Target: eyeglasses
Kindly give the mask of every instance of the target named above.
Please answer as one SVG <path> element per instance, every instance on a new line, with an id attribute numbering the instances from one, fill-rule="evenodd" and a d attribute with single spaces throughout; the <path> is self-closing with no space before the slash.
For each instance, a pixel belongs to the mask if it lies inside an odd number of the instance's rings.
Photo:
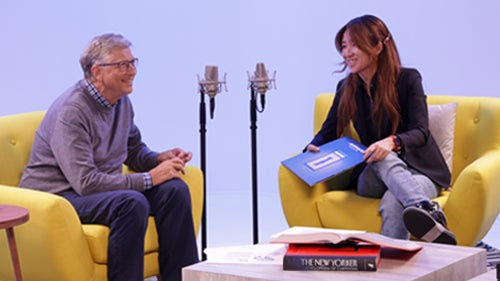
<path id="1" fill-rule="evenodd" d="M 112 63 L 107 63 L 97 64 L 97 66 L 115 66 L 122 72 L 126 72 L 132 66 L 135 68 L 137 68 L 138 64 L 138 58 L 135 58 L 129 61 L 123 61 Z"/>

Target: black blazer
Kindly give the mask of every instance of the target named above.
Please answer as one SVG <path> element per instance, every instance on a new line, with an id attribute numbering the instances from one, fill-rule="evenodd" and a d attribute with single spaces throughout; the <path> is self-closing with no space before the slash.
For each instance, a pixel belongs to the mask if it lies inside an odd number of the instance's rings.
<path id="1" fill-rule="evenodd" d="M 416 69 L 402 68 L 400 76 L 397 82 L 397 88 L 400 110 L 400 121 L 396 133 L 400 140 L 402 149 L 399 155 L 409 166 L 427 176 L 440 187 L 449 188 L 451 181 L 451 175 L 440 151 L 428 128 L 428 111 L 426 99 L 423 89 L 420 74 Z M 361 78 L 359 81 L 358 88 L 356 92 L 357 115 L 353 123 L 362 143 L 367 146 L 379 140 L 391 135 L 391 126 L 386 117 L 384 120 L 380 134 L 372 118 L 372 104 Z M 337 111 L 342 94 L 341 87 L 343 80 L 337 84 L 337 92 L 327 117 L 320 130 L 310 143 L 317 146 L 335 139 L 337 134 Z M 351 179 L 356 180 L 365 165 L 363 164 L 354 169 Z M 371 88 L 372 97 L 376 95 L 375 88 L 376 77 L 373 77 Z"/>

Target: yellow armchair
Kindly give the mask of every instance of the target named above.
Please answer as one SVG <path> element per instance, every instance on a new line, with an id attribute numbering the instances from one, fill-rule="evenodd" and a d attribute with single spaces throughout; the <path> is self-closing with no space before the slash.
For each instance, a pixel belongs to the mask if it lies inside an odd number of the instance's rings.
<path id="1" fill-rule="evenodd" d="M 448 227 L 455 233 L 459 245 L 473 246 L 484 237 L 494 222 L 500 210 L 500 139 L 500 99 L 483 97 L 428 96 L 428 104 L 441 104 L 458 102 L 454 135 L 452 182 L 452 191 L 444 191 L 436 200 L 443 208 L 448 220 Z M 281 164 L 279 171 L 279 184 L 282 207 L 289 226 L 299 225 L 332 228 L 367 230 L 373 232 L 380 232 L 381 218 L 378 212 L 379 199 L 374 199 L 358 196 L 354 190 L 339 190 L 347 185 L 349 174 L 345 173 L 334 179 L 309 187 Z M 326 117 L 333 101 L 334 93 L 319 94 L 316 99 L 314 115 L 314 133 L 318 131 Z"/>
<path id="2" fill-rule="evenodd" d="M 45 113 L 41 111 L 0 117 L 0 204 L 17 205 L 28 209 L 30 213 L 30 218 L 28 222 L 14 228 L 21 268 L 24 280 L 49 281 L 66 281 L 70 280 L 81 281 L 107 280 L 107 240 L 109 233 L 109 228 L 102 225 L 82 225 L 72 205 L 64 198 L 53 194 L 17 187 L 24 167 L 28 161 L 35 132 Z M 193 225 L 197 234 L 200 226 L 203 200 L 203 175 L 199 168 L 192 166 L 187 166 L 183 179 L 189 187 L 192 201 Z M 153 217 L 150 217 L 145 239 L 144 271 L 144 278 L 159 275 L 157 235 Z M 6 235 L 0 234 L 0 280 L 15 280 Z M 129 171 L 124 166 L 124 172 Z"/>

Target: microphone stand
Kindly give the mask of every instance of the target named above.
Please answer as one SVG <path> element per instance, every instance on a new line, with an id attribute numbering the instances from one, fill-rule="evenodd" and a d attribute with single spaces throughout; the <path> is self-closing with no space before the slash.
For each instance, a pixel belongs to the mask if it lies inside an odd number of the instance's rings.
<path id="1" fill-rule="evenodd" d="M 257 118 L 257 108 L 256 95 L 254 87 L 253 82 L 249 85 L 251 90 L 250 93 L 251 97 L 250 102 L 250 115 L 251 127 L 250 125 L 251 133 L 252 169 L 252 203 L 253 225 L 253 243 L 256 244 L 258 243 L 258 205 L 257 172 L 257 141 L 256 134 L 257 124 L 256 126 Z"/>
<path id="2" fill-rule="evenodd" d="M 202 211 L 201 234 L 201 253 L 202 259 L 204 262 L 207 258 L 204 251 L 207 245 L 207 235 L 206 212 L 206 199 L 207 195 L 206 188 L 206 119 L 205 98 L 205 94 L 204 87 L 200 84 L 200 95 L 199 116 L 200 130 L 199 128 L 200 136 L 200 148 L 201 168 L 203 176 L 203 204 Z"/>
<path id="3" fill-rule="evenodd" d="M 223 84 L 227 92 L 226 81 L 226 74 L 224 74 L 224 81 L 218 82 L 217 66 L 206 66 L 206 71 L 205 76 L 206 80 L 202 80 L 198 77 L 200 89 L 200 99 L 199 114 L 200 130 L 199 128 L 200 136 L 200 152 L 201 164 L 200 164 L 203 176 L 203 204 L 202 211 L 201 234 L 201 256 L 203 261 L 207 259 L 206 255 L 204 251 L 207 246 L 207 214 L 206 207 L 207 206 L 206 173 L 206 115 L 205 94 L 208 93 L 210 97 L 210 116 L 213 118 L 215 103 L 214 97 L 216 93 L 220 92 Z"/>
<path id="4" fill-rule="evenodd" d="M 253 226 L 253 243 L 257 244 L 259 239 L 258 224 L 258 199 L 257 176 L 257 139 L 256 134 L 257 124 L 256 126 L 257 118 L 257 112 L 261 113 L 264 111 L 265 103 L 265 99 L 264 95 L 266 91 L 274 86 L 275 88 L 275 80 L 276 70 L 274 73 L 272 78 L 268 78 L 267 72 L 263 63 L 257 63 L 256 68 L 255 75 L 251 76 L 247 71 L 249 77 L 250 99 L 250 116 L 251 126 L 250 124 L 251 133 L 252 181 L 252 204 Z M 257 106 L 257 91 L 261 96 L 261 107 L 260 111 Z"/>

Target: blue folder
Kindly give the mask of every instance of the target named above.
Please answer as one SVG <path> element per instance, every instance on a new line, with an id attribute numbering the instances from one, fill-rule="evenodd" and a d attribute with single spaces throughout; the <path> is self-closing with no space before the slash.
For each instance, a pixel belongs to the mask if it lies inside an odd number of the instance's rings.
<path id="1" fill-rule="evenodd" d="M 333 177 L 363 162 L 363 153 L 367 147 L 349 137 L 343 137 L 319 146 L 320 152 L 315 152 L 307 151 L 298 155 L 282 161 L 282 164 L 290 170 L 310 186 Z"/>

